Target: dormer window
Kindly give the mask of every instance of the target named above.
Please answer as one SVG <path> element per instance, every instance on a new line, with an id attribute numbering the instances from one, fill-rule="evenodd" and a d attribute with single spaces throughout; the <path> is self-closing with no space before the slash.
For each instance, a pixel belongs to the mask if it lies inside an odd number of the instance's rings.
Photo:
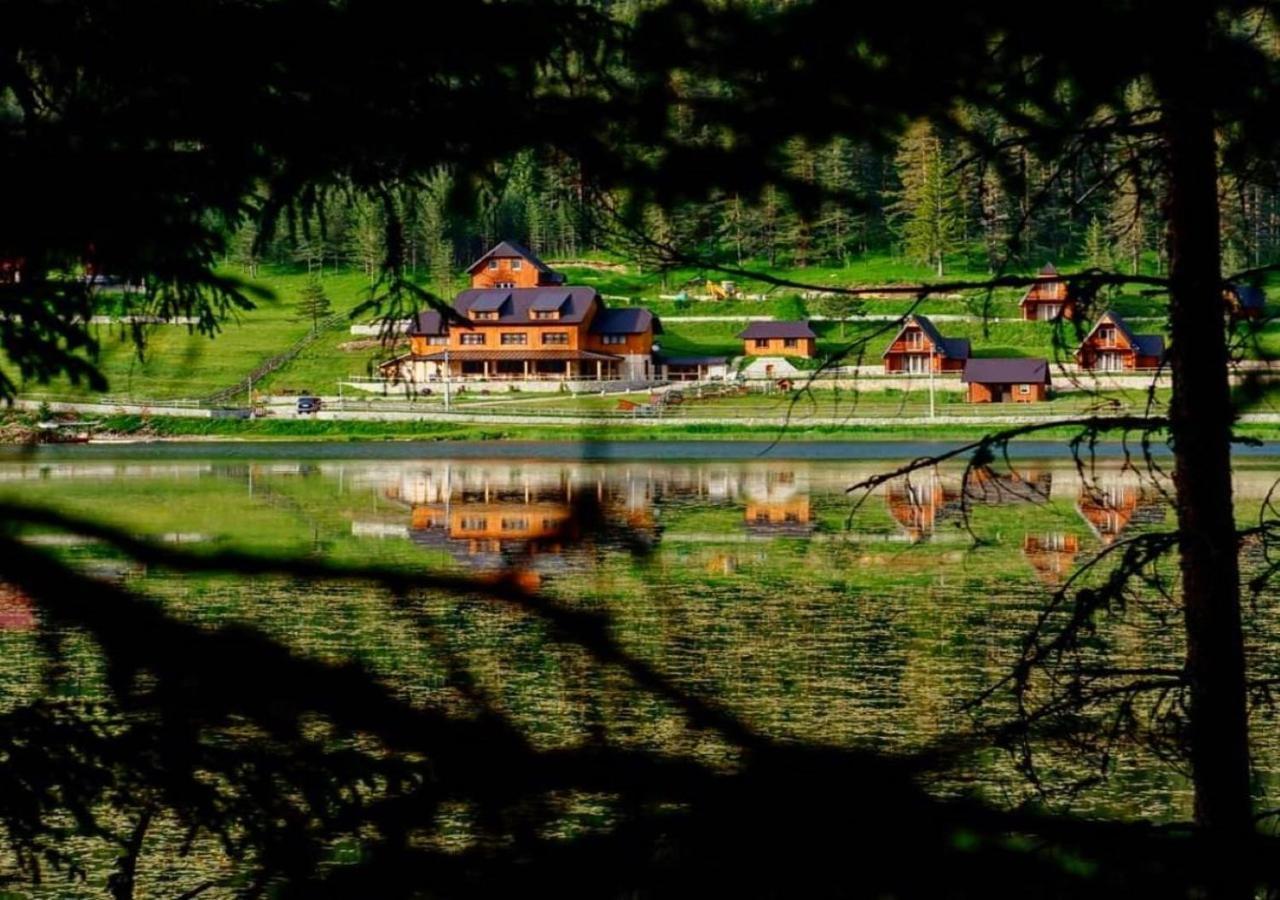
<path id="1" fill-rule="evenodd" d="M 560 314 L 559 310 L 532 310 L 532 318 L 536 320 L 557 320 L 560 318 Z"/>
<path id="2" fill-rule="evenodd" d="M 481 311 L 472 313 L 472 318 L 475 320 L 486 320 L 495 321 L 499 319 L 499 312 L 495 311 Z"/>

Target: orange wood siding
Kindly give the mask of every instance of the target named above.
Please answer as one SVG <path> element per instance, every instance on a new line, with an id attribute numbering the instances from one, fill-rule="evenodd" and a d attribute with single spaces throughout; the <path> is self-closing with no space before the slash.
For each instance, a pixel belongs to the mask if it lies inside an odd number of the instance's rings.
<path id="1" fill-rule="evenodd" d="M 816 354 L 816 340 L 811 338 L 795 338 L 796 347 L 786 347 L 786 339 L 780 338 L 773 338 L 765 339 L 765 346 L 761 347 L 757 346 L 757 339 L 744 339 L 744 353 L 748 356 L 789 356 L 811 358 Z"/>
<path id="2" fill-rule="evenodd" d="M 491 288 L 498 284 L 513 285 L 517 287 L 536 287 L 541 283 L 539 270 L 527 260 L 519 260 L 507 258 L 498 258 L 483 262 L 471 275 L 471 287 L 476 288 Z M 513 269 L 513 263 L 519 263 L 519 270 Z M 490 262 L 496 263 L 496 268 L 490 268 Z"/>
<path id="3" fill-rule="evenodd" d="M 994 385 L 974 382 L 969 384 L 968 395 L 968 401 L 972 403 L 1011 402 L 1027 403 L 1045 401 L 1048 393 L 1046 385 L 1042 384 L 1031 384 L 1029 392 L 1025 394 L 1019 389 L 1024 386 L 1018 384 L 1006 385 Z M 997 390 L 1006 398 L 1002 401 L 997 398 Z"/>
<path id="4" fill-rule="evenodd" d="M 617 355 L 646 355 L 651 353 L 654 341 L 653 329 L 649 329 L 641 333 L 625 335 L 623 344 L 608 344 L 604 342 L 602 334 L 585 334 L 584 349 Z"/>

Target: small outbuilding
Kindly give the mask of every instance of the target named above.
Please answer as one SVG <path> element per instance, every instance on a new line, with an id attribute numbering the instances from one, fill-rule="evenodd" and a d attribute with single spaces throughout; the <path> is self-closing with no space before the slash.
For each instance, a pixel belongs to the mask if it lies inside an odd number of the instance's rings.
<path id="1" fill-rule="evenodd" d="M 1020 301 L 1020 306 L 1024 320 L 1053 321 L 1060 318 L 1070 320 L 1075 317 L 1075 301 L 1070 295 L 1068 284 L 1060 279 L 1059 273 L 1052 264 L 1046 264 L 1037 275 L 1035 281 Z"/>
<path id="2" fill-rule="evenodd" d="M 660 379 L 671 381 L 695 381 L 726 380 L 729 375 L 729 362 L 726 356 L 671 356 L 659 355 L 655 360 Z"/>
<path id="3" fill-rule="evenodd" d="M 989 359 L 971 359 L 966 363 L 962 376 L 962 382 L 967 385 L 967 401 L 974 403 L 1016 402 L 1029 403 L 1047 400 L 1051 384 L 1048 362 L 1042 358 L 993 358 Z"/>
<path id="4" fill-rule="evenodd" d="M 1224 291 L 1224 300 L 1228 313 L 1232 318 L 1252 320 L 1261 318 L 1265 311 L 1266 297 L 1264 291 L 1260 288 L 1249 284 L 1239 283 L 1229 284 Z"/>
<path id="5" fill-rule="evenodd" d="M 1159 368 L 1164 356 L 1164 340 L 1161 335 L 1135 334 L 1119 315 L 1111 312 L 1103 314 L 1082 342 L 1076 353 L 1077 361 L 1083 369 L 1094 371 L 1133 371 Z"/>
<path id="6" fill-rule="evenodd" d="M 900 330 L 883 353 L 885 373 L 913 373 L 961 371 L 970 355 L 970 343 L 967 339 L 949 338 L 943 337 L 931 321 L 925 316 L 912 314 L 908 316 Z"/>
<path id="7" fill-rule="evenodd" d="M 762 321 L 752 323 L 737 336 L 744 341 L 744 353 L 748 356 L 784 356 L 811 358 L 816 355 L 816 336 L 807 322 L 792 322 Z"/>

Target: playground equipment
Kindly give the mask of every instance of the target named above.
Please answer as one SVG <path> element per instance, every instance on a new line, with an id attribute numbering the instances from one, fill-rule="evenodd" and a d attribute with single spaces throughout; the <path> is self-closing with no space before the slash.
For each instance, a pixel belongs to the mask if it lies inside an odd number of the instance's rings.
<path id="1" fill-rule="evenodd" d="M 705 286 L 708 293 L 712 299 L 726 300 L 738 296 L 738 287 L 734 281 L 722 281 L 717 283 L 707 279 Z"/>

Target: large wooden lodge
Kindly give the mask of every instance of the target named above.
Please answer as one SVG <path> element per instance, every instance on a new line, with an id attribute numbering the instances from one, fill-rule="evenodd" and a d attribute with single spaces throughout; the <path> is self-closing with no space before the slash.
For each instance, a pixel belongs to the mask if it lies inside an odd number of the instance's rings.
<path id="1" fill-rule="evenodd" d="M 468 267 L 472 287 L 459 293 L 449 311 L 427 310 L 416 314 L 409 328 L 410 353 L 380 364 L 384 378 L 416 384 L 445 380 L 582 381 L 648 382 L 654 378 L 654 337 L 662 332 L 659 319 L 643 308 L 609 309 L 593 287 L 565 285 L 563 276 L 550 269 L 527 248 L 504 240 Z"/>

